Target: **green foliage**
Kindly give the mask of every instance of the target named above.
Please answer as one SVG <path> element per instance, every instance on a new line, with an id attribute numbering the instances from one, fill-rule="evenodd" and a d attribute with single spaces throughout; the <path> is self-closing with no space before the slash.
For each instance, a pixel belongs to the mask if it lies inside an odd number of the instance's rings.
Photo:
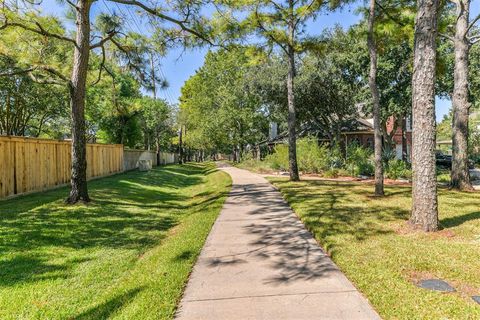
<path id="1" fill-rule="evenodd" d="M 374 167 L 372 159 L 372 150 L 358 145 L 358 144 L 353 143 L 347 146 L 345 166 L 352 176 L 356 176 L 360 175 L 371 176 L 374 174 Z"/>
<path id="2" fill-rule="evenodd" d="M 412 175 L 412 173 L 409 165 L 404 161 L 396 159 L 393 159 L 388 161 L 387 165 L 385 167 L 385 177 L 391 179 L 396 180 L 400 178 L 407 179 L 411 179 Z"/>
<path id="3" fill-rule="evenodd" d="M 69 111 L 70 100 L 68 86 L 71 73 L 74 48 L 72 34 L 61 19 L 35 10 L 36 3 L 24 8 L 7 5 L 2 11 L 0 18 L 2 27 L 0 34 L 0 73 L 16 73 L 11 77 L 0 76 L 0 134 L 35 136 L 63 139 L 70 136 L 71 129 Z M 161 46 L 153 44 L 147 37 L 130 32 L 120 32 L 125 21 L 115 14 L 97 13 L 91 27 L 92 44 L 105 37 L 114 39 L 115 44 L 106 40 L 102 48 L 92 45 L 87 73 L 86 96 L 87 140 L 114 143 L 123 143 L 129 147 L 160 148 L 170 148 L 173 122 L 171 108 L 162 101 L 158 104 L 148 102 L 141 89 L 148 90 L 153 86 L 164 86 L 165 80 L 153 75 L 154 71 L 151 66 L 152 51 L 162 54 Z M 11 25 L 3 29 L 3 22 L 14 23 Z M 152 104 L 164 111 L 152 110 Z M 70 17 L 74 18 L 76 12 L 72 11 Z M 143 108 L 144 103 L 149 107 Z"/>
<path id="4" fill-rule="evenodd" d="M 327 147 L 318 145 L 318 142 L 313 138 L 309 137 L 305 138 L 299 139 L 297 143 L 297 158 L 299 170 L 308 173 L 319 173 L 329 169 L 329 153 Z M 264 160 L 272 169 L 278 170 L 287 171 L 289 167 L 288 162 L 288 145 L 280 144 L 275 146 L 273 153 L 266 156 Z"/>
<path id="5" fill-rule="evenodd" d="M 326 178 L 337 178 L 339 175 L 339 169 L 335 168 L 331 168 L 327 170 L 323 173 L 323 176 Z"/>
<path id="6" fill-rule="evenodd" d="M 344 154 L 341 149 L 339 145 L 335 145 L 335 146 L 330 148 L 329 153 L 329 167 L 338 169 L 343 168 L 345 163 Z"/>
<path id="7" fill-rule="evenodd" d="M 297 159 L 299 170 L 305 173 L 316 173 L 330 178 L 342 175 L 358 176 L 359 175 L 371 176 L 374 174 L 373 153 L 371 149 L 360 146 L 356 144 L 352 144 L 347 147 L 346 159 L 338 146 L 331 148 L 325 145 L 319 145 L 316 139 L 312 137 L 301 138 L 297 142 Z M 272 170 L 288 171 L 289 167 L 288 162 L 288 146 L 285 144 L 279 144 L 275 146 L 273 153 L 267 155 L 263 161 L 259 161 L 248 158 L 240 166 L 247 169 L 265 172 L 269 168 Z M 401 173 L 408 177 L 409 170 L 405 170 Z"/>
<path id="8" fill-rule="evenodd" d="M 327 147 L 323 145 L 320 146 L 315 138 L 308 137 L 299 140 L 297 144 L 298 167 L 300 171 L 311 173 L 319 173 L 329 169 L 329 152 Z"/>
<path id="9" fill-rule="evenodd" d="M 268 161 L 260 161 L 256 159 L 254 159 L 251 152 L 245 152 L 242 156 L 240 162 L 234 164 L 238 167 L 256 172 L 263 173 L 270 173 L 272 169 Z"/>
<path id="10" fill-rule="evenodd" d="M 185 127 L 186 131 L 184 138 L 185 145 L 193 149 L 229 153 L 238 148 L 242 150 L 249 144 L 254 144 L 266 138 L 268 130 L 268 122 L 261 104 L 255 95 L 251 94 L 249 88 L 250 84 L 244 76 L 252 66 L 248 50 L 243 49 L 222 50 L 215 52 L 209 52 L 206 57 L 204 65 L 186 82 L 182 90 L 179 119 L 179 123 Z"/>
<path id="11" fill-rule="evenodd" d="M 63 138 L 65 133 L 69 129 L 68 123 L 69 119 L 68 114 L 69 109 L 68 102 L 68 96 L 65 89 L 57 86 L 49 85 L 44 85 L 36 83 L 26 74 L 18 74 L 8 77 L 0 77 L 0 135 L 32 136 L 36 137 L 45 136 L 50 136 L 56 138 Z M 15 65 L 15 60 L 0 55 L 0 70 L 20 70 Z"/>
<path id="12" fill-rule="evenodd" d="M 264 161 L 268 163 L 271 168 L 277 170 L 287 171 L 289 167 L 288 156 L 288 146 L 283 144 L 280 144 L 275 146 L 274 151 L 273 153 L 266 156 Z"/>

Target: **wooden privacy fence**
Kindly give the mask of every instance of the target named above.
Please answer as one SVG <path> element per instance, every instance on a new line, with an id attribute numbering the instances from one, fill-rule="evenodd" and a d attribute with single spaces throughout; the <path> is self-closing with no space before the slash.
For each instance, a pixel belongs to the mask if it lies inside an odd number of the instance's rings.
<path id="1" fill-rule="evenodd" d="M 35 191 L 45 190 L 69 182 L 71 173 L 71 142 L 52 140 L 17 137 L 0 136 L 0 198 Z M 123 171 L 123 145 L 87 144 L 87 179 L 109 175 Z"/>

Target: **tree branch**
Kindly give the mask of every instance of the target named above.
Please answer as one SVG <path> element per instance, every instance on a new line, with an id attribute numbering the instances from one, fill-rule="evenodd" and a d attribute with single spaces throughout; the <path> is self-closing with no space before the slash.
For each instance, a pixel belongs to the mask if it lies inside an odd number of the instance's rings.
<path id="1" fill-rule="evenodd" d="M 51 79 L 40 79 L 36 77 L 33 73 L 34 72 L 29 72 L 28 74 L 29 76 L 32 80 L 33 81 L 40 84 L 46 84 L 61 85 L 65 85 L 65 83 Z"/>
<path id="2" fill-rule="evenodd" d="M 439 37 L 440 36 L 444 38 L 453 42 L 455 41 L 454 37 L 451 36 L 443 33 L 439 33 Z"/>
<path id="3" fill-rule="evenodd" d="M 144 79 L 143 72 L 136 64 L 131 62 L 132 60 L 131 55 L 129 50 L 123 46 L 117 41 L 113 38 L 111 40 L 114 45 L 121 51 L 125 54 L 128 59 L 128 67 L 135 70 L 138 74 L 143 82 Z"/>
<path id="4" fill-rule="evenodd" d="M 36 22 L 35 21 L 36 28 L 31 27 L 22 23 L 16 22 L 8 22 L 8 20 L 5 20 L 3 25 L 0 26 L 0 30 L 5 29 L 8 27 L 18 27 L 28 31 L 34 32 L 34 33 L 49 37 L 53 37 L 54 38 L 72 43 L 76 46 L 77 46 L 76 42 L 74 39 L 63 36 L 58 34 L 52 33 L 48 31 L 43 28 L 40 23 Z"/>
<path id="5" fill-rule="evenodd" d="M 70 78 L 69 80 L 67 77 L 57 70 L 49 66 L 37 66 L 38 69 L 43 70 L 57 77 L 65 82 L 70 82 Z"/>
<path id="6" fill-rule="evenodd" d="M 104 37 L 99 41 L 96 43 L 91 45 L 90 48 L 91 49 L 93 49 L 101 47 L 103 48 L 103 45 L 108 41 L 112 39 L 117 33 L 115 30 L 110 32 L 109 32 L 106 37 Z"/>
<path id="7" fill-rule="evenodd" d="M 72 7 L 76 9 L 78 9 L 78 5 L 77 7 L 72 1 L 68 0 L 63 0 L 70 5 Z"/>
<path id="8" fill-rule="evenodd" d="M 478 14 L 470 23 L 467 29 L 467 33 L 472 29 L 470 28 L 474 28 L 473 27 L 480 19 L 480 14 Z"/>
<path id="9" fill-rule="evenodd" d="M 473 45 L 480 41 L 480 35 L 476 35 L 478 36 L 471 37 L 469 40 L 471 45 Z"/>
<path id="10" fill-rule="evenodd" d="M 31 68 L 19 70 L 11 72 L 4 72 L 0 73 L 0 77 L 8 77 L 22 74 L 26 74 L 35 70 L 36 69 L 35 67 L 31 67 Z"/>
<path id="11" fill-rule="evenodd" d="M 109 0 L 109 1 L 118 3 L 126 5 L 136 6 L 142 9 L 148 13 L 166 21 L 170 22 L 179 26 L 182 30 L 187 32 L 197 37 L 210 44 L 210 45 L 214 45 L 214 43 L 204 35 L 197 31 L 191 28 L 186 25 L 186 21 L 179 20 L 169 16 L 162 13 L 156 8 L 152 8 L 146 5 L 139 1 L 133 0 Z"/>
<path id="12" fill-rule="evenodd" d="M 275 38 L 268 29 L 264 27 L 259 16 L 258 9 L 258 4 L 255 10 L 255 16 L 258 27 L 262 30 L 263 33 L 275 43 L 288 55 L 288 49 L 285 47 L 286 46 L 276 39 Z"/>
<path id="13" fill-rule="evenodd" d="M 101 46 L 102 52 L 102 57 L 101 64 L 100 64 L 98 76 L 95 82 L 94 82 L 90 85 L 93 86 L 99 83 L 101 79 L 102 75 L 102 70 L 104 69 L 106 57 L 105 49 L 103 45 Z"/>
<path id="14" fill-rule="evenodd" d="M 0 73 L 0 77 L 12 76 L 22 74 L 28 74 L 32 80 L 39 83 L 56 84 L 63 85 L 70 82 L 70 80 L 58 71 L 53 68 L 49 66 L 43 65 L 38 65 L 40 66 L 35 66 L 25 69 L 9 72 Z M 42 70 L 53 75 L 63 81 L 61 81 L 50 79 L 52 80 L 41 80 L 36 77 L 33 72 L 38 70 Z"/>
<path id="15" fill-rule="evenodd" d="M 403 27 L 405 24 L 397 19 L 397 18 L 392 16 L 385 7 L 382 6 L 379 2 L 380 1 L 375 1 L 376 5 L 384 12 L 386 16 L 394 22 Z"/>

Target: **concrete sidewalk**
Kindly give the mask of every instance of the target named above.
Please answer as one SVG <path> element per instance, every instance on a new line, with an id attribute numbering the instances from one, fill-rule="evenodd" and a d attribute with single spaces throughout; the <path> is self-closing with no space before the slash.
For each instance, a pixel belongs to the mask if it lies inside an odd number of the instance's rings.
<path id="1" fill-rule="evenodd" d="M 233 180 L 233 187 L 219 217 L 216 221 L 192 273 L 178 311 L 176 319 L 228 320 L 235 319 L 380 319 L 378 315 L 363 297 L 323 251 L 276 190 L 263 178 L 247 171 L 227 166 L 220 168 L 230 174 Z"/>

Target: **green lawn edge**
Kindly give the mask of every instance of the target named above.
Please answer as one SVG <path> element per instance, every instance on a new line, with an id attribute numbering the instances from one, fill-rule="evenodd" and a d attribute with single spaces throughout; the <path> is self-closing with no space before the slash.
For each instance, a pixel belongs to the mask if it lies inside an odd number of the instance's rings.
<path id="1" fill-rule="evenodd" d="M 149 172 L 134 171 L 92 181 L 89 186 L 93 202 L 87 205 L 67 206 L 62 202 L 69 189 L 63 188 L 24 196 L 0 202 L 0 319 L 172 319 L 193 266 L 230 190 L 231 180 L 227 174 L 216 169 L 214 163 L 200 164 L 174 165 L 156 168 Z"/>
<path id="2" fill-rule="evenodd" d="M 411 199 L 411 188 L 407 186 L 386 186 L 386 197 L 381 198 L 373 197 L 373 185 L 357 182 L 313 181 L 290 182 L 286 179 L 269 177 L 268 180 L 278 188 L 297 215 L 339 267 L 353 283 L 365 296 L 384 319 L 480 319 L 480 305 L 471 299 L 471 295 L 480 295 L 480 245 L 480 194 L 475 193 L 450 191 L 446 188 L 439 188 L 439 204 L 441 232 L 427 234 L 409 229 L 407 222 L 410 213 Z M 447 281 L 456 288 L 456 292 L 447 294 L 423 289 L 417 286 L 418 281 L 429 278 L 439 278 Z"/>

